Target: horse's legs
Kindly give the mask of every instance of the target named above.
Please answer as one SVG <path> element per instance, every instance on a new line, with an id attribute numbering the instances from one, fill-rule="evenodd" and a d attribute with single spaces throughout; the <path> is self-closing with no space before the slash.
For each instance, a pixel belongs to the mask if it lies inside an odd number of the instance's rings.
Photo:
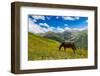
<path id="1" fill-rule="evenodd" d="M 61 47 L 59 47 L 59 52 L 61 49 Z"/>
<path id="2" fill-rule="evenodd" d="M 75 55 L 75 48 L 72 48 L 72 49 Z"/>
<path id="3" fill-rule="evenodd" d="M 66 51 L 66 47 L 64 47 L 64 51 Z"/>

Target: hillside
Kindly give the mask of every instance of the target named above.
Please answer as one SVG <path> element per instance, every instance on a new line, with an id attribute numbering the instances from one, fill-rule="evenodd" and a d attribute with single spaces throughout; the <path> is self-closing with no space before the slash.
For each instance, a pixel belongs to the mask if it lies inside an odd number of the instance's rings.
<path id="1" fill-rule="evenodd" d="M 63 51 L 63 49 L 60 51 L 58 50 L 60 43 L 54 40 L 46 38 L 36 35 L 32 34 L 33 33 L 28 33 L 28 60 L 43 60 L 58 59 L 70 59 L 83 58 L 87 58 L 87 51 L 86 50 L 82 51 L 81 49 L 77 49 L 76 52 L 76 54 L 73 53 L 72 49 L 68 49 L 65 51 Z"/>
<path id="2" fill-rule="evenodd" d="M 72 37 L 71 35 L 71 40 L 75 42 L 76 44 L 76 46 L 77 48 L 86 49 L 88 48 L 88 39 L 87 30 L 83 30 L 85 31 L 81 31 L 77 33 L 73 33 Z"/>
<path id="3" fill-rule="evenodd" d="M 47 32 L 40 35 L 40 36 L 54 40 L 55 40 L 61 43 L 61 42 L 66 41 L 71 41 L 75 42 L 75 43 L 77 47 L 78 48 L 85 49 L 89 48 L 87 46 L 88 42 L 87 44 L 88 41 L 87 38 L 88 40 L 87 35 L 87 30 L 80 31 L 76 30 L 69 31 L 67 30 L 61 33 L 49 32 Z"/>
<path id="4" fill-rule="evenodd" d="M 36 58 L 37 59 L 41 59 L 41 56 L 43 58 L 44 56 L 48 56 L 47 57 L 52 54 L 52 52 L 53 50 L 58 50 L 59 42 L 45 38 L 35 35 L 31 33 L 28 33 L 28 44 L 29 56 L 29 60 L 32 59 Z M 48 50 L 48 55 L 47 53 Z M 56 48 L 57 48 L 58 49 L 56 49 Z"/>

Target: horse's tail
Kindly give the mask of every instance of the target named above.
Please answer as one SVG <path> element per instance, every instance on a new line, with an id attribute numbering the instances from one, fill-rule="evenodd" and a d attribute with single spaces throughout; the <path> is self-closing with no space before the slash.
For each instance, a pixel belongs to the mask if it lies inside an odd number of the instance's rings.
<path id="1" fill-rule="evenodd" d="M 63 43 L 65 42 L 61 43 L 60 47 L 59 45 L 59 50 L 61 50 L 61 47 L 65 44 Z"/>

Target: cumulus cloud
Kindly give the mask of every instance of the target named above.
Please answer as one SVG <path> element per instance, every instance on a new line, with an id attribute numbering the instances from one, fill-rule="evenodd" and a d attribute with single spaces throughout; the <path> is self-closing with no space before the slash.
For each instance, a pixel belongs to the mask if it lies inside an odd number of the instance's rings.
<path id="1" fill-rule="evenodd" d="M 82 31 L 88 29 L 87 25 L 86 27 L 80 28 L 79 31 Z"/>
<path id="2" fill-rule="evenodd" d="M 75 18 L 75 19 L 79 20 L 81 18 L 77 16 L 73 18 Z"/>
<path id="3" fill-rule="evenodd" d="M 36 23 L 35 19 L 34 21 L 31 19 L 29 19 L 29 32 L 36 33 L 44 33 L 49 31 L 56 32 L 61 32 L 59 33 L 66 31 L 66 30 L 71 31 L 76 30 L 81 31 L 87 29 L 87 27 L 79 28 L 69 28 L 67 24 L 66 24 L 65 28 L 64 26 L 63 28 L 58 26 L 59 27 L 54 27 L 49 25 L 46 23 L 42 23 L 36 24 L 35 21 Z M 43 26 L 44 26 L 44 27 L 43 28 Z"/>
<path id="4" fill-rule="evenodd" d="M 74 30 L 80 31 L 87 30 L 88 29 L 87 25 L 86 27 L 78 28 L 74 28 L 70 29 L 71 31 Z"/>
<path id="5" fill-rule="evenodd" d="M 45 17 L 43 16 L 32 16 L 34 19 L 39 20 L 37 19 L 45 20 Z"/>
<path id="6" fill-rule="evenodd" d="M 49 17 L 45 17 L 49 20 L 52 18 Z"/>
<path id="7" fill-rule="evenodd" d="M 33 20 L 33 22 L 37 22 L 37 20 Z"/>
<path id="8" fill-rule="evenodd" d="M 36 25 L 38 24 L 33 23 L 29 23 L 29 32 L 36 33 L 40 33 L 38 32 L 44 33 L 40 26 Z"/>
<path id="9" fill-rule="evenodd" d="M 81 31 L 86 29 L 86 27 L 84 28 L 71 28 L 67 27 L 63 28 L 59 27 L 55 28 L 55 27 L 44 28 L 37 24 L 33 23 L 34 24 L 29 24 L 29 32 L 36 33 L 45 33 L 49 31 L 56 32 L 61 32 L 59 33 L 66 31 L 66 30 L 71 31 L 76 30 Z"/>
<path id="10" fill-rule="evenodd" d="M 71 28 L 67 27 L 65 27 L 64 30 L 71 30 Z"/>
<path id="11" fill-rule="evenodd" d="M 41 25 L 46 27 L 49 28 L 50 26 L 46 23 L 39 23 L 40 27 Z"/>
<path id="12" fill-rule="evenodd" d="M 63 20 L 74 20 L 74 18 L 73 17 L 65 16 L 61 18 L 65 19 Z"/>
<path id="13" fill-rule="evenodd" d="M 66 16 L 61 17 L 65 20 L 77 20 L 81 17 L 76 17 Z"/>
<path id="14" fill-rule="evenodd" d="M 59 32 L 64 32 L 64 29 L 60 27 L 57 27 L 56 31 Z"/>
<path id="15" fill-rule="evenodd" d="M 53 31 L 57 32 L 61 32 L 59 33 L 66 31 L 75 31 L 73 30 L 81 31 L 85 30 L 89 27 L 77 28 L 71 28 L 67 27 L 61 28 L 62 27 L 57 27 L 56 30 Z"/>
<path id="16" fill-rule="evenodd" d="M 40 26 L 42 25 L 36 24 L 30 20 L 29 21 L 29 32 L 36 33 L 44 33 L 49 31 L 53 31 L 53 29 L 51 28 L 44 28 Z M 44 23 L 45 24 L 41 24 L 48 27 L 50 26 L 48 25 Z"/>
<path id="17" fill-rule="evenodd" d="M 49 31 L 53 31 L 52 30 L 51 28 L 43 28 L 40 26 L 36 24 L 30 24 L 29 27 L 29 32 L 36 33 L 44 33 Z"/>

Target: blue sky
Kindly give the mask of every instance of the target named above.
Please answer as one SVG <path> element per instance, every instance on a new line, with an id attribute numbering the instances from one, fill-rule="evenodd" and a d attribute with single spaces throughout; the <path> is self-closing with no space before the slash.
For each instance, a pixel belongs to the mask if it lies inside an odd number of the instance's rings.
<path id="1" fill-rule="evenodd" d="M 37 15 L 28 15 L 29 25 L 29 32 L 38 33 L 44 33 L 49 31 L 58 32 L 62 32 L 66 30 L 82 30 L 87 29 L 88 23 L 88 17 L 84 17 L 74 16 L 48 16 L 50 15 L 47 16 L 43 15 L 45 16 Z"/>

